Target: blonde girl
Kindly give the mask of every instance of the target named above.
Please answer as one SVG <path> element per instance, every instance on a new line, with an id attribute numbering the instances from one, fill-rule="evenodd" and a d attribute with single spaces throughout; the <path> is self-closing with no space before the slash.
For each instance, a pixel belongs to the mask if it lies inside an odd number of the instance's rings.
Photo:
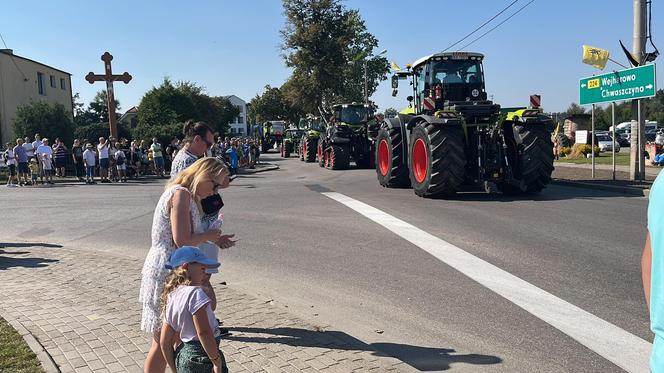
<path id="1" fill-rule="evenodd" d="M 201 286 L 206 275 L 206 269 L 219 267 L 219 263 L 215 260 L 211 259 L 196 247 L 186 246 L 178 249 L 173 253 L 167 266 L 174 269 L 167 278 L 161 299 L 162 311 L 164 318 L 160 336 L 161 349 L 166 360 L 173 373 L 219 373 L 228 372 L 223 354 L 219 349 L 220 335 L 215 316 L 211 306 L 212 301 L 207 295 Z M 181 341 L 179 345 L 175 351 L 172 346 Z"/>
<path id="2" fill-rule="evenodd" d="M 203 223 L 203 217 L 210 209 L 210 204 L 219 198 L 218 189 L 229 186 L 228 171 L 224 163 L 216 158 L 204 158 L 197 161 L 185 170 L 169 183 L 160 198 L 155 210 L 152 227 L 152 244 L 144 262 L 139 300 L 142 304 L 141 329 L 153 335 L 153 340 L 144 365 L 144 371 L 163 373 L 166 367 L 166 361 L 162 353 L 159 342 L 159 334 L 162 325 L 160 303 L 160 297 L 164 288 L 164 283 L 168 272 L 165 266 L 168 259 L 179 246 L 198 246 L 203 243 L 211 242 L 222 248 L 228 248 L 234 245 L 233 235 L 222 235 L 221 229 L 207 229 L 207 225 Z"/>

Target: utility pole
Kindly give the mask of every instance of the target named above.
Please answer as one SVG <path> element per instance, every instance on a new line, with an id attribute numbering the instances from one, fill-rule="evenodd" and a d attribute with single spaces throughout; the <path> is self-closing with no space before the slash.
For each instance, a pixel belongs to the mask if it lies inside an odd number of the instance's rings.
<path id="1" fill-rule="evenodd" d="M 645 131 L 644 118 L 641 118 L 640 111 L 641 99 L 632 100 L 632 120 L 630 142 L 630 180 L 645 180 L 645 165 L 643 153 L 643 146 L 645 138 Z M 645 61 L 646 25 L 646 0 L 633 0 L 633 36 L 632 55 L 638 61 L 639 65 L 643 65 Z"/>

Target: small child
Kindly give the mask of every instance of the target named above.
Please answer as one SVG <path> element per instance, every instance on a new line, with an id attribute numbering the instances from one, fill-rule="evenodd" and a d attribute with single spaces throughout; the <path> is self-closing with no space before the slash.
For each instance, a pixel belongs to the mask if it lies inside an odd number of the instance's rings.
<path id="1" fill-rule="evenodd" d="M 219 344 L 221 339 L 214 313 L 211 306 L 211 300 L 201 288 L 206 274 L 206 269 L 219 267 L 219 263 L 209 258 L 196 247 L 185 246 L 175 250 L 171 255 L 166 267 L 172 270 L 167 278 L 161 300 L 164 321 L 161 329 L 160 344 L 162 352 L 173 373 L 180 372 L 203 372 L 228 373 L 225 357 L 219 348 Z M 182 342 L 174 352 L 173 347 L 177 340 L 176 332 Z"/>
<path id="2" fill-rule="evenodd" d="M 83 153 L 83 159 L 86 170 L 86 184 L 97 184 L 94 180 L 95 169 L 96 163 L 96 153 L 94 150 L 94 146 L 90 143 L 86 143 L 86 149 Z"/>
<path id="3" fill-rule="evenodd" d="M 31 182 L 32 186 L 36 186 L 37 184 L 39 173 L 39 166 L 37 160 L 34 158 L 32 158 L 28 166 L 30 171 L 31 177 Z"/>
<path id="4" fill-rule="evenodd" d="M 118 173 L 118 180 L 123 183 L 127 181 L 126 174 L 126 156 L 124 152 L 120 147 L 120 143 L 116 143 L 115 149 L 117 149 L 114 154 L 116 168 Z"/>

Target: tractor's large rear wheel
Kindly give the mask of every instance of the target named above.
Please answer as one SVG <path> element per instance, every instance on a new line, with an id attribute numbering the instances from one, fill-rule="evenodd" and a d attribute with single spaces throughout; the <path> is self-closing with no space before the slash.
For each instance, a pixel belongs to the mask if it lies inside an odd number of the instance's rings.
<path id="1" fill-rule="evenodd" d="M 306 137 L 306 138 L 303 145 L 303 155 L 305 162 L 313 162 L 315 161 L 318 138 Z"/>
<path id="2" fill-rule="evenodd" d="M 425 122 L 418 125 L 413 129 L 409 145 L 410 181 L 415 193 L 419 196 L 423 197 L 445 195 L 453 195 L 460 187 L 464 180 L 466 160 L 464 145 L 464 136 L 462 127 L 434 125 Z"/>
<path id="3" fill-rule="evenodd" d="M 285 158 L 289 158 L 293 149 L 293 143 L 291 142 L 285 142 L 281 144 L 284 149 L 284 156 Z"/>
<path id="4" fill-rule="evenodd" d="M 305 138 L 303 138 L 298 145 L 298 151 L 300 158 L 301 161 L 304 161 L 304 154 L 303 147 L 305 143 Z"/>
<path id="5" fill-rule="evenodd" d="M 349 148 L 337 145 L 332 145 L 328 151 L 329 156 L 328 163 L 328 168 L 335 170 L 344 170 L 349 169 L 350 161 Z"/>
<path id="6" fill-rule="evenodd" d="M 377 178 L 380 184 L 385 187 L 400 187 L 409 185 L 408 170 L 403 158 L 403 149 L 404 144 L 400 128 L 392 128 L 386 129 L 384 128 L 379 130 L 376 140 L 376 151 L 375 153 Z"/>
<path id="7" fill-rule="evenodd" d="M 554 169 L 553 162 L 553 146 L 549 132 L 540 124 L 532 124 L 530 125 L 514 125 L 515 134 L 521 137 L 521 153 L 518 159 L 518 171 L 514 177 L 522 180 L 525 191 L 520 190 L 502 185 L 497 185 L 504 193 L 513 194 L 520 192 L 531 194 L 539 193 L 551 180 L 551 175 Z"/>
<path id="8" fill-rule="evenodd" d="M 323 142 L 319 139 L 317 146 L 317 151 L 316 158 L 317 156 L 317 161 L 320 167 L 325 167 L 325 158 Z"/>

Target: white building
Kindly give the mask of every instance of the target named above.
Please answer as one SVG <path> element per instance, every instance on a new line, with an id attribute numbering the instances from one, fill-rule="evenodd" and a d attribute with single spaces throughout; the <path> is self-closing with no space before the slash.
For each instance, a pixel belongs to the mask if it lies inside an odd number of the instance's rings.
<path id="1" fill-rule="evenodd" d="M 229 95 L 223 97 L 231 101 L 231 103 L 239 109 L 239 113 L 234 122 L 229 123 L 231 135 L 247 136 L 247 105 L 245 101 L 238 97 L 234 95 Z"/>
<path id="2" fill-rule="evenodd" d="M 36 61 L 23 57 L 14 54 L 11 49 L 0 49 L 0 138 L 3 144 L 10 141 L 14 142 L 16 138 L 13 132 L 13 123 L 18 106 L 38 101 L 62 104 L 73 118 L 73 104 L 71 80 L 71 74 Z"/>

